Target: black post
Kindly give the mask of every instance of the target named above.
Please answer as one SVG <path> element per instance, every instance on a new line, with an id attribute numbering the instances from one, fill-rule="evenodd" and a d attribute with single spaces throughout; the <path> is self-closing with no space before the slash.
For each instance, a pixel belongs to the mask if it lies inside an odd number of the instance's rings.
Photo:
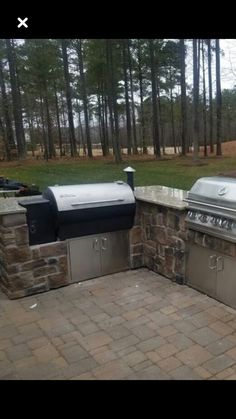
<path id="1" fill-rule="evenodd" d="M 133 191 L 134 189 L 134 175 L 135 169 L 132 168 L 132 167 L 128 167 L 124 169 L 124 173 L 125 171 L 127 175 L 127 182 L 129 186 L 130 186 Z"/>

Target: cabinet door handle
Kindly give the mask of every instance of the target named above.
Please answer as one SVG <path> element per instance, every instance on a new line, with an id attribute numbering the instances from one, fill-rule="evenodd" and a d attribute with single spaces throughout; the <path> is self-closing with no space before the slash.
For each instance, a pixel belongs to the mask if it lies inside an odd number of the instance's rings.
<path id="1" fill-rule="evenodd" d="M 217 263 L 217 259 L 216 255 L 211 255 L 209 258 L 209 263 L 208 265 L 209 269 L 214 270 L 212 269 L 216 269 Z"/>
<path id="2" fill-rule="evenodd" d="M 107 250 L 107 238 L 104 238 L 103 236 L 102 241 L 102 250 Z"/>
<path id="3" fill-rule="evenodd" d="M 95 251 L 99 251 L 99 239 L 95 238 L 93 241 L 93 248 Z"/>
<path id="4" fill-rule="evenodd" d="M 220 256 L 218 257 L 217 258 L 217 271 L 222 271 L 224 268 L 224 259 Z"/>

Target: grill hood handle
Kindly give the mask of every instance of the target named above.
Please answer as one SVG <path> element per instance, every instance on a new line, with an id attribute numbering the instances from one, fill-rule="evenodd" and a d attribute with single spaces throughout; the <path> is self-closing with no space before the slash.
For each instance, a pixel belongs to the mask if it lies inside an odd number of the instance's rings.
<path id="1" fill-rule="evenodd" d="M 112 199 L 110 200 L 101 200 L 84 202 L 74 203 L 71 204 L 72 207 L 76 206 L 85 205 L 96 204 L 107 203 L 122 202 L 125 200 L 123 199 Z"/>
<path id="2" fill-rule="evenodd" d="M 236 209 L 230 208 L 232 207 L 227 207 L 214 204 L 206 203 L 202 201 L 197 201 L 187 198 L 186 198 L 182 200 L 188 203 L 193 204 L 200 205 L 204 207 L 209 207 L 217 209 L 230 211 L 232 212 L 236 212 Z"/>

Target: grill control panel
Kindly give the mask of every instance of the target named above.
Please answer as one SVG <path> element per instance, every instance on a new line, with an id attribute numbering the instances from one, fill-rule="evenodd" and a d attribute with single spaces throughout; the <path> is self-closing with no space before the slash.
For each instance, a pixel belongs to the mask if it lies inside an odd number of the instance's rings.
<path id="1" fill-rule="evenodd" d="M 236 221 L 230 218 L 216 214 L 211 214 L 197 210 L 193 209 L 190 209 L 187 214 L 186 220 L 189 225 L 191 229 L 199 230 L 213 235 L 216 233 L 215 235 L 219 237 L 225 238 L 227 241 L 227 238 L 236 241 Z"/>
<path id="2" fill-rule="evenodd" d="M 216 227 L 228 230 L 233 230 L 231 229 L 236 228 L 236 223 L 234 220 L 224 217 L 221 216 L 204 213 L 194 210 L 189 210 L 187 216 L 187 220 L 193 221 L 197 223 L 210 225 L 212 227 Z"/>

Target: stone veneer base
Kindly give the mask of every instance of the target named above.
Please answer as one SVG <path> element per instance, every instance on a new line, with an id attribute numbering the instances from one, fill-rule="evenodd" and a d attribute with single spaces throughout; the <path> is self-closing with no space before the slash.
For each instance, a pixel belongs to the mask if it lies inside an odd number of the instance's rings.
<path id="1" fill-rule="evenodd" d="M 179 282 L 183 281 L 185 273 L 185 257 L 187 234 L 185 223 L 186 211 L 167 207 L 153 203 L 148 203 L 141 200 L 137 202 L 137 207 L 134 227 L 130 232 L 130 242 L 131 268 L 146 267 L 171 279 Z"/>
<path id="2" fill-rule="evenodd" d="M 3 291 L 7 294 L 9 298 L 13 299 L 35 294 L 62 286 L 67 285 L 71 282 L 68 271 L 67 242 L 56 242 L 34 246 L 29 246 L 28 228 L 25 214 L 14 214 L 0 215 L 0 285 Z"/>
<path id="3" fill-rule="evenodd" d="M 7 214 L 0 216 L 0 266 L 1 278 L 0 283 L 3 290 L 10 299 L 18 298 L 35 294 L 66 285 L 71 283 L 68 267 L 67 241 L 62 241 L 29 247 L 28 229 L 25 214 Z M 188 234 L 185 225 L 186 210 L 171 208 L 154 203 L 150 203 L 137 200 L 137 207 L 134 226 L 130 231 L 130 265 L 131 269 L 146 267 L 165 276 L 170 279 L 180 281 L 184 279 L 185 271 L 185 253 Z"/>

